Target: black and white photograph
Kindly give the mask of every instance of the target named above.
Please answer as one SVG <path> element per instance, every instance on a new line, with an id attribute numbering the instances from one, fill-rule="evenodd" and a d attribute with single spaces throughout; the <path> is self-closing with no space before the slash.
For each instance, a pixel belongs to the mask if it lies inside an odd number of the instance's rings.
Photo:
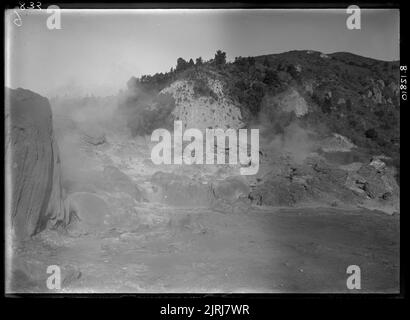
<path id="1" fill-rule="evenodd" d="M 13 294 L 311 294 L 399 294 L 401 286 L 400 267 L 400 105 L 407 100 L 407 66 L 400 63 L 400 8 L 371 8 L 353 4 L 337 8 L 316 7 L 290 8 L 225 8 L 106 6 L 95 3 L 81 8 L 21 1 L 4 10 L 4 123 L 5 127 L 4 174 L 5 294 Z M 209 308 L 208 315 L 247 314 L 247 306 Z M 171 315 L 181 311 L 189 318 L 194 311 L 165 305 L 161 313 Z"/>

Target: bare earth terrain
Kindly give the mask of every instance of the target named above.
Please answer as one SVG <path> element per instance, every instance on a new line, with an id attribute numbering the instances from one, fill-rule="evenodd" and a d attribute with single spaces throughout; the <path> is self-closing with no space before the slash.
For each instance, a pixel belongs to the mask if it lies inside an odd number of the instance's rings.
<path id="1" fill-rule="evenodd" d="M 329 208 L 315 208 L 264 210 L 253 209 L 245 213 L 223 213 L 206 210 L 168 209 L 153 207 L 148 210 L 158 215 L 158 220 L 152 217 L 153 213 L 146 213 L 147 207 L 141 207 L 135 215 L 135 219 L 124 229 L 110 224 L 104 232 L 79 236 L 65 236 L 53 231 L 47 231 L 25 247 L 26 252 L 19 252 L 19 260 L 38 272 L 37 280 L 20 278 L 20 285 L 27 290 L 37 292 L 50 292 L 45 285 L 47 264 L 63 266 L 63 292 L 288 292 L 350 292 L 346 287 L 346 267 L 353 264 L 360 266 L 362 274 L 362 292 L 396 292 L 399 282 L 399 217 L 362 210 L 348 210 Z M 145 220 L 151 224 L 139 224 L 135 222 Z"/>

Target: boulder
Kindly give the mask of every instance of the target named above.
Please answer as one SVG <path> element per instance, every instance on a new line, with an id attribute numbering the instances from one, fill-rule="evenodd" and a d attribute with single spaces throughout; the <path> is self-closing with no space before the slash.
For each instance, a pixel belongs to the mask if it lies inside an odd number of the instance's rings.
<path id="1" fill-rule="evenodd" d="M 100 129 L 97 127 L 91 127 L 87 126 L 87 127 L 81 129 L 82 137 L 82 141 L 88 144 L 96 146 L 101 145 L 107 142 L 105 133 Z"/>
<path id="2" fill-rule="evenodd" d="M 346 103 L 345 99 L 343 98 L 339 98 L 337 102 L 338 105 L 341 105 Z"/>
<path id="3" fill-rule="evenodd" d="M 48 99 L 28 90 L 19 88 L 15 90 L 6 88 L 6 120 L 7 124 L 6 139 L 6 161 L 7 189 L 11 192 L 6 198 L 9 202 L 9 217 L 13 236 L 17 239 L 24 239 L 34 235 L 48 226 L 57 226 L 67 224 L 69 220 L 69 215 L 66 208 L 65 196 L 61 181 L 61 165 L 58 147 L 54 138 L 51 109 Z"/>
<path id="4" fill-rule="evenodd" d="M 393 176 L 390 171 L 385 169 L 383 165 L 383 171 L 379 168 L 374 166 L 374 160 L 371 164 L 367 165 L 363 165 L 357 172 L 366 182 L 364 186 L 364 190 L 371 199 L 388 200 L 398 197 L 399 191 L 399 187 Z"/>
<path id="5" fill-rule="evenodd" d="M 69 195 L 68 200 L 70 213 L 76 217 L 75 222 L 73 218 L 70 224 L 70 232 L 76 232 L 80 231 L 84 233 L 101 231 L 105 229 L 105 221 L 111 214 L 107 204 L 104 200 L 95 194 L 84 192 L 77 192 Z"/>
<path id="6" fill-rule="evenodd" d="M 207 207 L 211 206 L 215 198 L 211 185 L 200 182 L 181 175 L 177 175 L 172 173 L 160 172 L 156 172 L 151 178 L 151 182 L 154 186 L 156 195 L 152 195 L 157 201 L 175 206 L 186 207 Z"/>
<path id="7" fill-rule="evenodd" d="M 213 182 L 212 186 L 214 194 L 217 199 L 221 199 L 226 201 L 232 203 L 241 198 L 247 198 L 250 192 L 250 189 L 245 179 L 241 176 L 237 177 L 238 176 L 232 176 L 234 177 L 229 177 L 223 180 Z"/>
<path id="8" fill-rule="evenodd" d="M 132 179 L 119 169 L 113 166 L 106 166 L 103 171 L 103 175 L 106 181 L 105 188 L 114 191 L 123 192 L 129 194 L 133 198 L 138 201 L 144 201 L 145 197 L 143 196 L 143 192 L 138 187 L 132 180 Z"/>
<path id="9" fill-rule="evenodd" d="M 383 161 L 377 158 L 375 159 L 373 159 L 369 165 L 376 169 L 378 173 L 383 173 L 384 169 L 385 169 L 386 165 Z"/>
<path id="10" fill-rule="evenodd" d="M 348 178 L 346 182 L 346 186 L 364 199 L 363 205 L 369 208 L 382 210 L 387 213 L 398 212 L 400 211 L 400 188 L 394 176 L 394 170 L 391 168 L 386 166 L 385 163 L 378 159 L 376 159 L 368 164 L 364 164 L 356 171 L 349 172 Z"/>

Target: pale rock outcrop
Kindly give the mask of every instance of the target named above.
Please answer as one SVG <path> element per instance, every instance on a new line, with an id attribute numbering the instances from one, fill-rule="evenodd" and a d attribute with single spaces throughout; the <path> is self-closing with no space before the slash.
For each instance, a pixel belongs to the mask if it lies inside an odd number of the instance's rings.
<path id="1" fill-rule="evenodd" d="M 339 105 L 347 103 L 346 102 L 344 98 L 339 98 L 337 104 Z"/>
<path id="2" fill-rule="evenodd" d="M 174 97 L 176 104 L 173 115 L 176 120 L 181 120 L 185 128 L 197 128 L 203 130 L 210 127 L 215 128 L 233 128 L 237 129 L 243 127 L 241 112 L 239 108 L 224 92 L 222 82 L 216 79 L 212 79 L 206 78 L 207 87 L 214 93 L 214 97 L 197 96 L 194 91 L 194 85 L 192 81 L 180 80 L 176 81 L 166 88 L 161 91 L 162 94 L 169 93 Z"/>
<path id="3" fill-rule="evenodd" d="M 308 113 L 309 109 L 308 105 L 304 98 L 299 93 L 296 89 L 291 88 L 283 93 L 278 95 L 275 99 L 280 108 L 285 111 L 290 112 L 294 112 L 297 117 L 301 117 Z"/>
<path id="4" fill-rule="evenodd" d="M 321 146 L 319 147 L 325 152 L 348 152 L 355 148 L 356 146 L 346 137 L 336 133 L 332 133 L 334 134 L 330 137 L 321 142 Z"/>

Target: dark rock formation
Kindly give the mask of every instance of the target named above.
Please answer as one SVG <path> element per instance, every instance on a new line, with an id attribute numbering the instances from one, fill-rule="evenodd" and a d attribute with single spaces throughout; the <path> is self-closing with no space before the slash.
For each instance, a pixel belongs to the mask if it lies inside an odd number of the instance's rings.
<path id="1" fill-rule="evenodd" d="M 278 173 L 268 173 L 255 187 L 250 194 L 250 198 L 254 204 L 258 205 L 279 206 L 292 206 L 305 205 L 311 203 L 331 203 L 337 200 L 347 204 L 355 204 L 357 200 L 353 192 L 345 186 L 348 172 L 331 165 L 322 160 L 314 158 L 309 158 L 303 165 L 297 166 L 290 166 L 286 174 L 286 171 Z"/>
<path id="2" fill-rule="evenodd" d="M 19 88 L 15 90 L 11 89 L 6 89 L 6 122 L 8 126 L 6 134 L 6 172 L 10 185 L 6 187 L 10 192 L 9 196 L 10 212 L 10 221 L 14 237 L 18 239 L 24 239 L 37 233 L 48 226 L 58 226 L 68 223 L 69 217 L 65 203 L 65 196 L 61 182 L 61 174 L 59 152 L 58 147 L 54 139 L 51 108 L 47 99 L 31 91 Z"/>

